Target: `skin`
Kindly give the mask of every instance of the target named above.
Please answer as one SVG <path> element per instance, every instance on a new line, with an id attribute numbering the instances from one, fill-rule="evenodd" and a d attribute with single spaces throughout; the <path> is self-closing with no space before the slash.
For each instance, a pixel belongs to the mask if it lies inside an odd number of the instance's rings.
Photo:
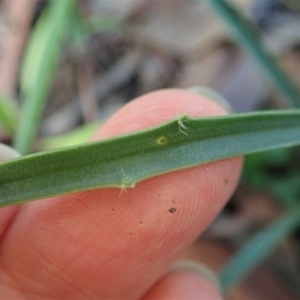
<path id="1" fill-rule="evenodd" d="M 219 292 L 208 280 L 195 273 L 187 271 L 178 271 L 168 272 L 170 265 L 191 245 L 216 217 L 234 191 L 238 181 L 242 165 L 242 158 L 236 157 L 155 177 L 137 184 L 135 188 L 124 191 L 114 188 L 87 191 L 6 208 L 0 209 L 0 232 L 1 236 L 0 259 L 0 299 L 172 299 L 221 299 Z M 141 97 L 129 103 L 118 112 L 98 131 L 93 140 L 101 139 L 150 127 L 161 123 L 183 113 L 187 113 L 192 116 L 217 115 L 227 114 L 225 110 L 213 101 L 191 92 L 180 90 L 162 90 Z M 170 213 L 170 208 L 176 208 L 176 212 Z"/>

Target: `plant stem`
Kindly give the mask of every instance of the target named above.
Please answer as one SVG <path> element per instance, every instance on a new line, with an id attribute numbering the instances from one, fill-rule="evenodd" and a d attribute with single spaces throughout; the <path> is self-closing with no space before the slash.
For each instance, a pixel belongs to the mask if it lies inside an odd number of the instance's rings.
<path id="1" fill-rule="evenodd" d="M 250 22 L 244 18 L 240 12 L 225 0 L 205 0 L 208 5 L 221 17 L 237 41 L 245 50 L 249 55 L 253 57 L 257 64 L 262 70 L 273 85 L 292 106 L 296 107 L 300 107 L 300 94 L 297 88 L 290 80 L 283 70 L 279 66 L 276 61 L 266 50 L 263 46 L 258 34 Z"/>

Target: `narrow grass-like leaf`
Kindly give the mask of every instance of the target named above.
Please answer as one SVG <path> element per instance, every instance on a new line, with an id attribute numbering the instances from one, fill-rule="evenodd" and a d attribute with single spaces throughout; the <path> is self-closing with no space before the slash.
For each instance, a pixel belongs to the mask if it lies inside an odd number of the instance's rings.
<path id="1" fill-rule="evenodd" d="M 15 140 L 15 147 L 20 153 L 24 154 L 28 152 L 35 136 L 51 83 L 55 71 L 58 63 L 63 40 L 70 24 L 70 20 L 73 10 L 74 0 L 53 0 L 49 2 L 49 6 L 41 17 L 32 34 L 27 51 L 25 56 L 21 79 L 21 91 L 24 102 L 21 120 Z"/>
<path id="2" fill-rule="evenodd" d="M 72 146 L 76 145 L 81 144 L 87 141 L 89 137 L 93 135 L 101 125 L 100 122 L 96 122 L 98 123 L 85 124 L 67 133 L 61 135 L 50 137 L 44 138 L 44 139 L 40 141 L 43 150 L 50 150 L 59 148 Z"/>
<path id="3" fill-rule="evenodd" d="M 287 110 L 285 111 L 273 111 L 217 117 L 192 118 L 185 115 L 153 128 L 135 133 L 79 146 L 30 155 L 0 164 L 0 206 L 8 205 L 77 191 L 102 187 L 133 187 L 138 181 L 161 174 L 233 156 L 300 144 L 300 110 Z"/>
<path id="4" fill-rule="evenodd" d="M 231 288 L 238 284 L 248 276 L 275 248 L 280 242 L 300 225 L 300 207 L 298 203 L 298 206 L 294 207 L 282 217 L 272 223 L 253 237 L 249 242 L 240 249 L 222 270 L 219 277 L 221 286 L 225 294 L 229 292 Z"/>
<path id="5" fill-rule="evenodd" d="M 289 78 L 287 74 L 280 68 L 276 61 L 263 47 L 263 42 L 259 37 L 258 32 L 255 31 L 253 25 L 243 17 L 241 13 L 225 0 L 204 0 L 224 21 L 232 33 L 236 40 L 253 58 L 262 71 L 277 90 L 289 101 L 291 106 L 300 107 L 300 94 L 299 90 L 293 82 Z"/>
<path id="6" fill-rule="evenodd" d="M 0 95 L 0 126 L 4 128 L 10 135 L 13 135 L 16 130 L 17 127 L 19 122 L 19 113 L 18 109 L 12 100 L 5 96 L 1 94 Z"/>

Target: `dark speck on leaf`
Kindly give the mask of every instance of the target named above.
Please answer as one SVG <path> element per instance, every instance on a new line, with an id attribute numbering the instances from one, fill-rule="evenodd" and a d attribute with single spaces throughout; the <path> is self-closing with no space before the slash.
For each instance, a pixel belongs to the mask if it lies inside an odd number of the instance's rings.
<path id="1" fill-rule="evenodd" d="M 171 213 L 175 213 L 177 209 L 173 207 L 174 208 L 170 208 L 169 211 Z"/>

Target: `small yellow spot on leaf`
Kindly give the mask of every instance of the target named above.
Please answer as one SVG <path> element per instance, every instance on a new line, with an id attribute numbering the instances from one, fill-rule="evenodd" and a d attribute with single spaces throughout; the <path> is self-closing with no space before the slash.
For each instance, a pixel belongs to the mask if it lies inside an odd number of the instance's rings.
<path id="1" fill-rule="evenodd" d="M 162 145 L 166 143 L 167 141 L 166 137 L 165 136 L 161 136 L 157 138 L 156 142 L 160 145 Z"/>

